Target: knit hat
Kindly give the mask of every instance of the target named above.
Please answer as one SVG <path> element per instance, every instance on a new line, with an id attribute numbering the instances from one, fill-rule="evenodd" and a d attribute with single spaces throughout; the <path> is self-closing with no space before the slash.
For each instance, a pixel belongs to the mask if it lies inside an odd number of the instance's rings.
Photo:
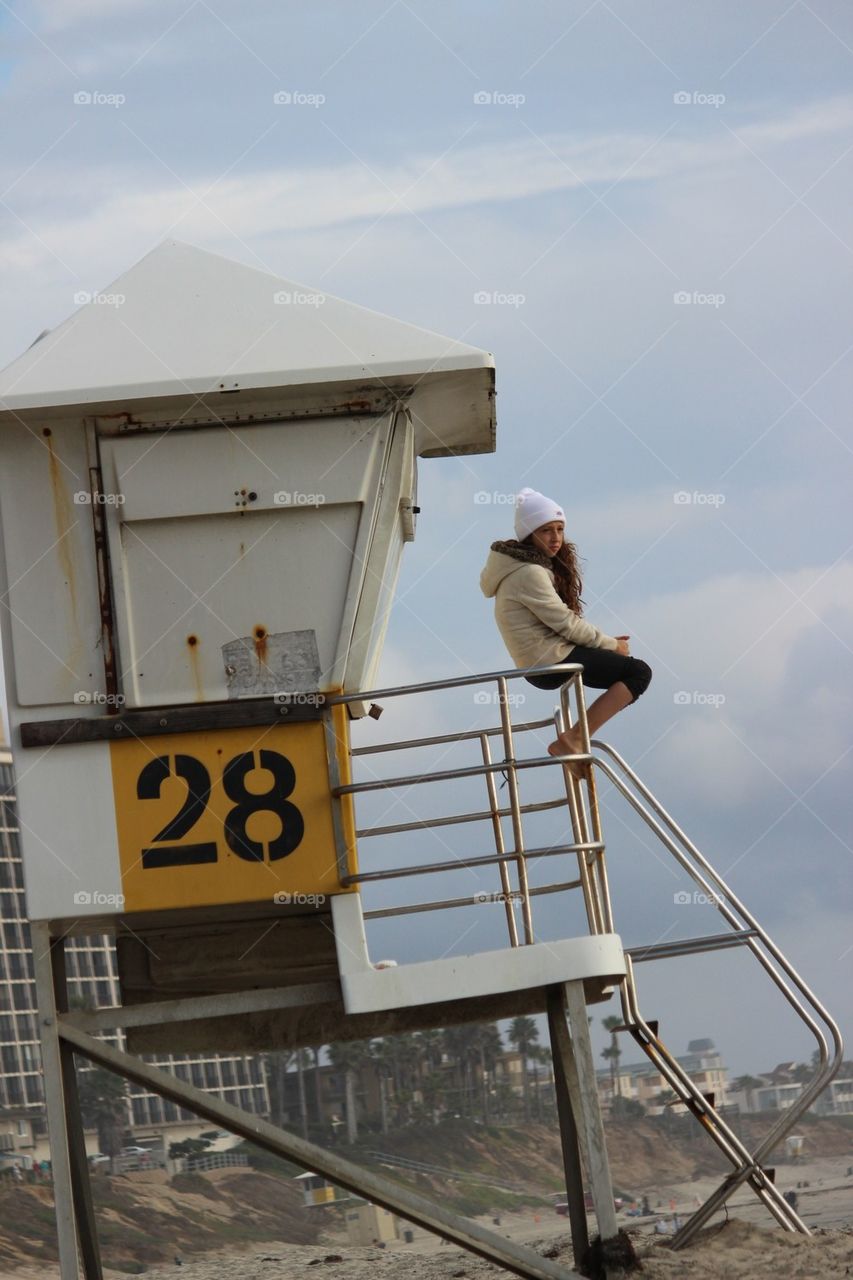
<path id="1" fill-rule="evenodd" d="M 532 532 L 546 523 L 557 520 L 565 521 L 564 511 L 552 500 L 530 488 L 524 487 L 516 497 L 514 524 L 517 540 L 522 541 Z"/>

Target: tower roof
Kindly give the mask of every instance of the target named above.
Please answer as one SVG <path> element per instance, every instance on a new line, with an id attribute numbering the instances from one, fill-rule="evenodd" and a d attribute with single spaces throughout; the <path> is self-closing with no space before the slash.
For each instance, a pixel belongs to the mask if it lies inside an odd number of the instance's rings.
<path id="1" fill-rule="evenodd" d="M 0 372 L 0 410 L 24 410 L 256 388 L 294 387 L 305 384 L 377 381 L 399 375 L 416 378 L 432 374 L 493 369 L 493 357 L 482 350 L 175 240 L 166 240 Z"/>

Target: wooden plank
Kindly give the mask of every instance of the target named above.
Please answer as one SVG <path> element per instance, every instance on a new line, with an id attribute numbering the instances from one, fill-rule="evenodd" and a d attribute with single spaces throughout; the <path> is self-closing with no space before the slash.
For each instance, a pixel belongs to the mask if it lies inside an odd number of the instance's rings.
<path id="1" fill-rule="evenodd" d="M 74 1198 L 72 1187 L 62 1068 L 51 956 L 51 939 L 45 922 L 32 922 L 31 931 L 38 1009 L 38 1021 L 51 1160 L 53 1189 L 61 1280 L 79 1280 L 79 1266 Z"/>
<path id="2" fill-rule="evenodd" d="M 21 745 L 26 748 L 48 747 L 81 742 L 145 737 L 201 730 L 273 724 L 286 718 L 288 722 L 321 720 L 326 696 L 319 694 L 295 694 L 294 697 L 311 697 L 311 702 L 278 703 L 272 697 L 134 711 L 108 716 L 77 717 L 21 723 L 20 727 Z"/>
<path id="3" fill-rule="evenodd" d="M 528 1280 L 579 1280 L 575 1271 L 570 1272 L 533 1251 L 457 1215 L 376 1172 L 350 1162 L 338 1155 L 274 1126 L 256 1116 L 205 1093 L 174 1076 L 67 1025 L 60 1026 L 60 1033 L 78 1052 L 145 1087 L 279 1156 L 283 1156 L 305 1169 L 309 1169 L 418 1225 Z"/>
<path id="4" fill-rule="evenodd" d="M 606 1242 L 618 1235 L 618 1231 L 610 1171 L 589 1030 L 587 1010 L 582 982 L 574 981 L 565 984 L 566 1009 L 576 1083 L 577 1103 L 574 1114 L 579 1117 L 579 1130 L 585 1137 L 584 1148 L 585 1160 L 595 1212 L 602 1241 Z"/>
<path id="5" fill-rule="evenodd" d="M 566 1184 L 567 1204 L 575 1265 L 580 1269 L 589 1246 L 589 1241 L 578 1133 L 561 1049 L 558 1023 L 565 1025 L 564 995 L 561 987 L 549 987 L 547 993 L 547 1008 L 552 1058 L 554 1069 L 556 1099 Z"/>

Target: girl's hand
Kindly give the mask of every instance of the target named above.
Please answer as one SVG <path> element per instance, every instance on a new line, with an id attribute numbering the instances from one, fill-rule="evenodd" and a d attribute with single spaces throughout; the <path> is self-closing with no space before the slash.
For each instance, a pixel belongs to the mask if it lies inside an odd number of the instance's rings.
<path id="1" fill-rule="evenodd" d="M 617 639 L 617 652 L 624 656 L 630 656 L 628 643 L 630 636 L 626 635 L 614 637 Z"/>

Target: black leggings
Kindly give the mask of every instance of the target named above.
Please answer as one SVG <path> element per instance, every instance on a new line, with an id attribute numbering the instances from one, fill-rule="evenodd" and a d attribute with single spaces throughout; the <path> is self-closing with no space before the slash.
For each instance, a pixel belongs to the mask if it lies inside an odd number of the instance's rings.
<path id="1" fill-rule="evenodd" d="M 582 682 L 585 686 L 600 689 L 608 689 L 617 682 L 623 682 L 632 694 L 632 698 L 635 702 L 647 688 L 652 678 L 652 670 L 646 662 L 611 650 L 575 645 L 562 661 L 583 666 Z M 524 678 L 536 688 L 554 690 L 565 684 L 568 677 L 559 673 Z"/>

